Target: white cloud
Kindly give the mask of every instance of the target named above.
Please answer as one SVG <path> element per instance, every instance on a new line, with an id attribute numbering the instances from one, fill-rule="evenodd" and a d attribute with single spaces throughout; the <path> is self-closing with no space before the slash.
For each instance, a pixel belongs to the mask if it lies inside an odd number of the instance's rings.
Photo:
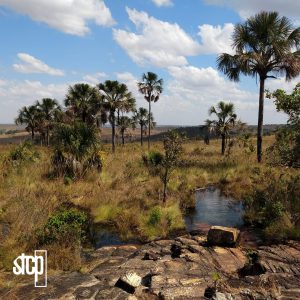
<path id="1" fill-rule="evenodd" d="M 138 33 L 135 33 L 119 29 L 114 29 L 113 34 L 114 38 L 119 44 L 128 54 L 134 62 L 140 65 L 151 64 L 160 67 L 176 66 L 186 65 L 187 63 L 186 56 L 196 55 L 199 51 L 199 44 L 192 39 L 177 23 L 173 24 L 163 21 L 162 21 L 150 16 L 144 12 L 138 12 L 138 10 L 126 8 L 130 20 L 133 22 L 137 29 Z"/>
<path id="2" fill-rule="evenodd" d="M 64 72 L 61 70 L 53 68 L 49 66 L 45 63 L 38 59 L 28 54 L 24 53 L 18 53 L 17 55 L 21 62 L 17 64 L 13 64 L 13 68 L 18 72 L 25 73 L 44 73 L 49 75 L 58 76 L 64 76 Z"/>
<path id="3" fill-rule="evenodd" d="M 224 52 L 233 54 L 233 50 L 231 45 L 232 43 L 231 37 L 235 26 L 231 23 L 226 23 L 223 27 L 219 25 L 217 26 L 213 26 L 208 24 L 204 24 L 199 27 L 199 31 L 198 35 L 201 37 L 202 43 L 200 48 L 199 53 L 204 54 L 216 54 Z"/>
<path id="4" fill-rule="evenodd" d="M 252 1 L 246 0 L 204 0 L 209 4 L 229 6 L 230 7 L 237 11 L 242 18 L 246 18 L 250 16 L 263 10 L 268 11 L 278 11 L 281 15 L 285 15 L 294 19 L 299 23 L 300 1 L 296 0 L 250 0 Z"/>
<path id="5" fill-rule="evenodd" d="M 190 36 L 176 23 L 172 24 L 168 22 L 162 21 L 150 16 L 144 12 L 140 12 L 134 9 L 126 8 L 129 18 L 136 27 L 137 33 L 132 32 L 120 29 L 114 29 L 113 34 L 114 38 L 120 46 L 124 49 L 134 62 L 140 65 L 152 65 L 164 68 L 172 66 L 183 66 L 188 64 L 187 57 L 203 54 L 214 54 L 226 51 L 232 53 L 231 44 L 231 36 L 235 25 L 228 23 L 223 26 L 214 26 L 207 24 L 200 25 L 198 35 L 201 39 L 201 44 Z"/>
<path id="6" fill-rule="evenodd" d="M 67 83 L 59 84 L 44 84 L 39 81 L 32 81 L 26 80 L 22 81 L 4 80 L 0 80 L 2 83 L 0 86 L 0 98 L 5 99 L 2 104 L 3 108 L 0 112 L 0 118 L 2 123 L 12 123 L 17 115 L 19 109 L 24 106 L 31 105 L 37 100 L 44 98 L 54 98 L 62 102 L 67 91 L 68 85 Z"/>
<path id="7" fill-rule="evenodd" d="M 107 74 L 103 72 L 99 72 L 92 74 L 88 74 L 83 77 L 83 80 L 90 84 L 95 85 L 100 83 L 103 78 L 107 77 Z"/>
<path id="8" fill-rule="evenodd" d="M 173 4 L 171 0 L 152 0 L 156 6 L 160 7 L 163 6 L 172 6 Z"/>
<path id="9" fill-rule="evenodd" d="M 182 67 L 170 67 L 169 71 L 171 78 L 166 87 L 166 92 L 161 96 L 160 103 L 154 106 L 154 111 L 156 116 L 159 120 L 159 124 L 203 124 L 204 120 L 208 118 L 208 108 L 221 101 L 231 102 L 235 104 L 238 117 L 250 124 L 257 124 L 258 98 L 258 92 L 251 92 L 242 89 L 238 83 L 231 82 L 223 77 L 214 69 L 210 67 L 206 68 L 199 68 L 191 66 L 184 66 Z M 265 108 L 265 124 L 270 123 L 284 123 L 286 119 L 285 115 L 276 112 L 275 106 L 272 101 L 266 101 Z"/>
<path id="10" fill-rule="evenodd" d="M 41 22 L 45 23 L 51 27 L 68 34 L 82 36 L 90 32 L 88 25 L 89 22 L 94 22 L 98 25 L 103 26 L 112 26 L 115 22 L 112 17 L 109 9 L 105 4 L 103 0 L 51 0 L 53 1 L 45 0 L 0 0 L 0 5 L 7 7 L 21 14 L 26 15 L 35 21 Z"/>

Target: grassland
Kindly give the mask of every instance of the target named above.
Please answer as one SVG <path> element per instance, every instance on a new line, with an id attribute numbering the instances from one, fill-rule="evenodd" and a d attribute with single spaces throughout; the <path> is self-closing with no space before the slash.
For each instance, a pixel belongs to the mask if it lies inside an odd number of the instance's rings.
<path id="1" fill-rule="evenodd" d="M 185 209 L 194 205 L 194 189 L 212 184 L 218 185 L 224 193 L 233 197 L 238 200 L 247 198 L 257 188 L 268 184 L 268 177 L 279 178 L 284 174 L 300 174 L 297 170 L 277 167 L 273 168 L 264 163 L 256 164 L 256 155 L 243 146 L 236 143 L 228 155 L 221 157 L 220 152 L 220 141 L 214 139 L 208 146 L 201 141 L 187 141 L 184 145 L 184 151 L 178 167 L 173 173 L 168 190 L 168 197 L 166 205 L 162 205 L 162 184 L 159 177 L 151 175 L 142 163 L 142 155 L 147 151 L 136 142 L 117 147 L 116 153 L 112 155 L 109 144 L 103 145 L 104 161 L 103 171 L 99 173 L 91 173 L 83 180 L 74 182 L 63 179 L 51 179 L 48 175 L 51 169 L 51 148 L 34 146 L 39 157 L 31 162 L 27 162 L 17 165 L 7 164 L 7 157 L 15 145 L 0 145 L 1 164 L 0 181 L 0 268 L 9 269 L 13 259 L 23 251 L 29 251 L 35 244 L 35 231 L 44 225 L 49 217 L 62 206 L 75 206 L 88 211 L 92 222 L 112 227 L 125 239 L 136 238 L 145 241 L 160 237 L 165 237 L 173 232 L 184 228 L 183 215 Z M 49 245 L 50 257 L 50 267 L 57 268 L 80 268 L 79 255 L 74 249 L 66 249 L 66 253 L 59 245 Z M 270 136 L 265 138 L 264 146 L 267 147 L 273 143 L 274 137 Z M 156 142 L 151 145 L 153 150 L 162 150 L 162 142 Z M 70 262 L 70 253 L 78 258 Z M 62 262 L 58 263 L 58 251 Z M 67 259 L 69 267 L 64 267 Z"/>

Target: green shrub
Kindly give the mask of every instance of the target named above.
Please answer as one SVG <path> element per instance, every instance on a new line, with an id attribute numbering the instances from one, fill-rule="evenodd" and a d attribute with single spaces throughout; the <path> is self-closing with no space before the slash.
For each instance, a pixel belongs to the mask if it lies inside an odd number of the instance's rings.
<path id="1" fill-rule="evenodd" d="M 8 160 L 14 164 L 14 165 L 18 165 L 24 162 L 36 161 L 39 157 L 39 153 L 34 150 L 32 145 L 30 143 L 26 142 L 23 143 L 16 147 L 11 150 L 8 156 Z"/>
<path id="2" fill-rule="evenodd" d="M 157 206 L 153 208 L 150 213 L 148 221 L 148 224 L 152 226 L 156 226 L 161 220 L 162 216 L 162 212 L 160 207 L 158 206 Z"/>
<path id="3" fill-rule="evenodd" d="M 69 246 L 74 244 L 78 244 L 85 239 L 85 235 L 88 223 L 88 217 L 85 213 L 74 208 L 70 209 L 64 209 L 57 212 L 48 218 L 47 222 L 42 229 L 37 231 L 38 243 L 42 245 L 46 244 L 50 244 L 58 242 L 62 245 Z"/>

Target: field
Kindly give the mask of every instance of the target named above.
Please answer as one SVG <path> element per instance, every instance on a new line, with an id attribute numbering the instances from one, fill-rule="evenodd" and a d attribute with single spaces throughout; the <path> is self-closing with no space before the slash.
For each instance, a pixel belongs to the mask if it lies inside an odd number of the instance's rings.
<path id="1" fill-rule="evenodd" d="M 115 154 L 111 153 L 110 145 L 104 144 L 102 149 L 104 154 L 104 166 L 101 173 L 92 172 L 83 180 L 74 182 L 65 178 L 57 179 L 49 177 L 51 169 L 51 148 L 36 146 L 31 150 L 38 154 L 33 161 L 23 163 L 19 165 L 14 165 L 7 162 L 7 157 L 16 146 L 12 145 L 0 145 L 1 162 L 0 185 L 0 254 L 1 268 L 9 270 L 13 259 L 23 251 L 29 251 L 36 246 L 36 233 L 38 229 L 42 228 L 52 214 L 62 207 L 77 207 L 87 212 L 90 217 L 90 222 L 109 226 L 119 233 L 123 239 L 137 238 L 142 241 L 146 241 L 156 238 L 165 237 L 178 230 L 184 229 L 183 214 L 186 208 L 194 206 L 194 192 L 196 188 L 204 187 L 210 184 L 218 185 L 224 193 L 233 197 L 238 200 L 245 199 L 257 189 L 266 185 L 272 180 L 278 178 L 284 174 L 299 174 L 299 171 L 279 167 L 273 168 L 265 164 L 256 164 L 256 154 L 237 142 L 224 157 L 220 155 L 220 140 L 212 140 L 210 145 L 205 145 L 202 140 L 185 141 L 184 150 L 179 165 L 172 174 L 168 190 L 168 196 L 166 204 L 162 204 L 162 184 L 159 177 L 149 173 L 142 160 L 142 156 L 146 151 L 146 144 L 143 149 L 138 142 L 130 143 L 123 146 L 119 145 Z M 67 248 L 63 252 L 61 244 L 54 244 L 46 246 L 49 253 L 49 266 L 54 269 L 74 269 L 81 267 L 80 256 L 72 247 Z M 265 149 L 274 142 L 274 136 L 267 136 L 264 142 Z M 153 150 L 162 150 L 162 142 L 155 142 L 151 145 Z"/>

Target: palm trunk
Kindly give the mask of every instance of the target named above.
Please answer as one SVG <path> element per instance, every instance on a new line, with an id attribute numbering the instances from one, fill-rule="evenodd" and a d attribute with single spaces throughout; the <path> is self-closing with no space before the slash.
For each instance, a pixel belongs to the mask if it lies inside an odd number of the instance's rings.
<path id="1" fill-rule="evenodd" d="M 260 163 L 262 160 L 262 150 L 263 130 L 263 124 L 264 104 L 264 94 L 265 78 L 261 76 L 260 77 L 260 82 L 259 101 L 259 107 L 258 118 L 257 137 L 257 161 Z"/>
<path id="2" fill-rule="evenodd" d="M 122 137 L 122 145 L 126 144 L 125 143 L 124 134 L 123 130 L 121 133 Z"/>
<path id="3" fill-rule="evenodd" d="M 111 121 L 112 125 L 111 123 L 112 127 L 112 151 L 114 154 L 115 150 L 115 112 L 113 112 L 111 117 L 112 123 Z"/>
<path id="4" fill-rule="evenodd" d="M 49 130 L 49 126 L 47 126 L 46 137 L 47 141 L 47 145 L 48 147 L 50 143 Z"/>
<path id="5" fill-rule="evenodd" d="M 34 140 L 34 129 L 32 127 L 31 132 L 31 138 L 33 142 Z"/>
<path id="6" fill-rule="evenodd" d="M 226 138 L 225 134 L 223 134 L 221 135 L 222 139 L 222 146 L 221 151 L 223 156 L 225 154 L 226 142 Z"/>
<path id="7" fill-rule="evenodd" d="M 151 123 L 151 99 L 149 96 L 149 108 L 148 123 L 148 152 L 150 149 L 150 141 L 151 127 L 150 129 L 151 125 L 150 127 Z"/>
<path id="8" fill-rule="evenodd" d="M 141 128 L 140 139 L 141 146 L 143 146 L 143 127 L 141 124 Z"/>
<path id="9" fill-rule="evenodd" d="M 167 180 L 168 173 L 168 169 L 166 168 L 164 176 L 163 184 L 164 182 L 163 193 L 163 201 L 164 205 L 166 203 L 167 195 L 167 188 L 168 178 Z"/>

